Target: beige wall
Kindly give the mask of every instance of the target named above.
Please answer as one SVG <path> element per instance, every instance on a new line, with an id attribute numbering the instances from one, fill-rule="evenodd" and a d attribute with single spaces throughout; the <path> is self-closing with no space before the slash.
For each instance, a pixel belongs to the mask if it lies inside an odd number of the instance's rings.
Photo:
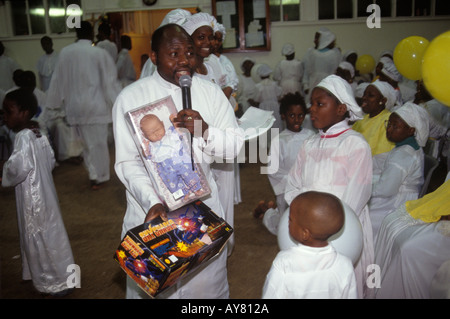
<path id="1" fill-rule="evenodd" d="M 297 57 L 301 59 L 308 48 L 312 46 L 314 34 L 320 26 L 325 26 L 337 34 L 337 43 L 343 52 L 352 49 L 356 50 L 359 54 L 370 54 L 377 60 L 381 52 L 385 50 L 393 50 L 398 42 L 409 36 L 421 36 L 431 40 L 443 32 L 450 30 L 450 21 L 442 19 L 409 21 L 393 20 L 381 21 L 381 29 L 368 29 L 364 20 L 359 22 L 318 24 L 280 23 L 272 24 L 272 48 L 270 52 L 247 53 L 230 53 L 226 54 L 234 64 L 238 73 L 240 73 L 239 64 L 242 58 L 248 55 L 253 57 L 259 63 L 266 63 L 273 67 L 281 58 L 281 48 L 285 42 L 292 42 L 296 46 Z M 43 53 L 40 44 L 40 36 L 25 38 L 1 38 L 6 48 L 6 54 L 16 60 L 23 69 L 36 71 L 36 62 Z M 59 51 L 65 46 L 73 42 L 75 37 L 54 35 L 54 50 Z"/>

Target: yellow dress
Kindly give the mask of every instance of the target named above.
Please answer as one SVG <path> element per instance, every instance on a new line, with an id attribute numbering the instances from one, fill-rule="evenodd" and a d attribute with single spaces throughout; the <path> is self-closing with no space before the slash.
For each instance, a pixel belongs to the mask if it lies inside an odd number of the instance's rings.
<path id="1" fill-rule="evenodd" d="M 416 200 L 405 202 L 406 209 L 413 218 L 422 220 L 422 221 L 427 223 L 431 223 L 439 221 L 442 216 L 449 215 L 450 191 L 450 180 L 447 180 L 446 182 L 433 192 L 428 194 L 421 198 Z"/>
<path id="2" fill-rule="evenodd" d="M 386 122 L 391 114 L 390 110 L 384 109 L 381 113 L 371 119 L 367 113 L 363 119 L 358 121 L 354 123 L 352 128 L 363 135 L 369 144 L 372 152 L 372 156 L 391 151 L 395 146 L 395 144 L 387 139 L 386 135 L 385 120 Z"/>

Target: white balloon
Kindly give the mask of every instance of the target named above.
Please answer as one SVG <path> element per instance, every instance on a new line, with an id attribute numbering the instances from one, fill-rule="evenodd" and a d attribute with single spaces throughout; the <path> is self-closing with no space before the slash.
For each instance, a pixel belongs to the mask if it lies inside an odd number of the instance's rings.
<path id="1" fill-rule="evenodd" d="M 345 215 L 345 220 L 343 228 L 336 234 L 330 237 L 329 241 L 339 253 L 346 256 L 351 259 L 355 266 L 361 256 L 363 245 L 363 237 L 362 228 L 359 219 L 351 208 L 347 205 L 343 203 Z M 289 235 L 289 207 L 281 216 L 278 228 L 278 243 L 280 250 L 285 250 L 299 243 Z"/>

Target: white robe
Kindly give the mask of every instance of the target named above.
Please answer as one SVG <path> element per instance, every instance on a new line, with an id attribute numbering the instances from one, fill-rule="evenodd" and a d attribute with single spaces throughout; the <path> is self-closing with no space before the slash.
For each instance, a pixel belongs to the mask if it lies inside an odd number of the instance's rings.
<path id="1" fill-rule="evenodd" d="M 352 263 L 350 259 L 336 252 L 332 245 L 316 248 L 298 244 L 298 245 L 278 253 L 267 276 L 263 289 L 262 299 L 356 299 L 357 295 L 356 279 Z"/>
<path id="2" fill-rule="evenodd" d="M 117 75 L 117 69 L 112 59 L 106 51 L 100 48 L 92 46 L 92 42 L 88 40 L 78 40 L 77 42 L 69 45 L 61 50 L 56 68 L 53 75 L 49 90 L 47 92 L 47 108 L 53 109 L 64 108 L 67 122 L 69 126 L 75 126 L 83 141 L 84 147 L 83 158 L 89 173 L 89 179 L 98 183 L 108 181 L 110 177 L 109 166 L 108 133 L 108 124 L 112 121 L 111 108 L 121 88 Z"/>
<path id="3" fill-rule="evenodd" d="M 37 138 L 34 132 L 29 129 L 25 129 L 16 134 L 13 153 L 3 168 L 2 186 L 6 187 L 11 186 L 15 187 L 17 212 L 22 262 L 22 275 L 24 280 L 32 280 L 35 288 L 39 291 L 45 293 L 57 293 L 67 289 L 67 279 L 71 272 L 66 268 L 74 263 L 72 252 L 68 236 L 66 232 L 60 210 L 58 198 L 53 179 L 52 173 L 55 163 L 53 152 L 47 138 L 43 136 Z"/>
<path id="4" fill-rule="evenodd" d="M 246 110 L 251 106 L 248 101 L 250 99 L 255 99 L 257 93 L 256 84 L 251 76 L 247 77 L 243 75 L 241 75 L 239 79 L 239 82 L 236 94 L 237 94 L 237 99 L 242 108 L 242 112 L 245 113 Z"/>
<path id="5" fill-rule="evenodd" d="M 373 230 L 373 234 L 375 241 L 384 217 L 395 210 L 407 201 L 417 199 L 419 194 L 420 189 L 424 181 L 423 173 L 424 167 L 424 155 L 422 149 L 414 150 L 410 145 L 404 145 L 395 148 L 388 152 L 380 173 L 374 172 L 373 178 L 374 184 L 373 183 L 372 195 L 369 204 L 370 217 Z"/>
<path id="6" fill-rule="evenodd" d="M 307 101 L 311 93 L 311 92 L 319 82 L 327 76 L 335 73 L 342 59 L 340 51 L 335 48 L 330 50 L 320 51 L 315 49 L 308 51 L 308 56 L 305 62 L 304 76 L 303 79 L 304 90 L 309 90 Z"/>
<path id="7" fill-rule="evenodd" d="M 372 231 L 367 203 L 371 195 L 372 189 L 372 159 L 370 147 L 362 135 L 350 129 L 346 120 L 336 124 L 327 130 L 326 134 L 321 131 L 304 142 L 296 161 L 289 174 L 285 194 L 285 199 L 289 205 L 298 194 L 313 190 L 332 193 L 352 208 L 361 223 L 364 237 L 363 250 L 355 269 L 358 286 L 358 296 L 362 299 L 367 276 L 366 267 L 373 263 L 374 253 Z"/>
<path id="8" fill-rule="evenodd" d="M 100 41 L 95 45 L 99 48 L 106 50 L 113 60 L 113 62 L 116 62 L 118 55 L 118 50 L 116 44 L 107 39 Z"/>
<path id="9" fill-rule="evenodd" d="M 125 87 L 135 81 L 137 76 L 134 67 L 133 62 L 131 58 L 127 49 L 122 49 L 119 53 L 117 58 L 116 65 L 118 73 L 118 78 L 122 85 L 122 87 Z"/>
<path id="10" fill-rule="evenodd" d="M 58 56 L 59 56 L 57 52 L 54 51 L 50 54 L 45 54 L 40 57 L 37 63 L 37 69 L 40 82 L 40 86 L 41 88 L 44 92 L 48 90 L 51 81 L 52 75 L 56 66 L 58 60 Z"/>
<path id="11" fill-rule="evenodd" d="M 284 130 L 274 138 L 278 138 L 278 143 L 271 142 L 268 167 L 274 166 L 279 168 L 274 172 L 269 172 L 268 178 L 277 200 L 277 208 L 267 210 L 263 218 L 263 224 L 267 227 L 269 231 L 275 235 L 278 233 L 278 226 L 281 215 L 288 207 L 284 197 L 285 187 L 286 189 L 288 175 L 297 158 L 297 154 L 305 140 L 316 133 L 311 130 L 303 128 L 300 132 L 293 132 L 287 129 Z"/>
<path id="12" fill-rule="evenodd" d="M 425 299 L 430 298 L 430 289 L 433 278 L 441 265 L 450 259 L 450 221 L 441 221 L 433 223 L 425 223 L 412 217 L 406 210 L 405 205 L 401 205 L 397 210 L 385 217 L 379 232 L 375 252 L 375 264 L 380 267 L 381 275 L 380 288 L 374 289 L 375 297 L 379 299 Z"/>
<path id="13" fill-rule="evenodd" d="M 149 209 L 156 204 L 161 202 L 143 164 L 124 117 L 125 112 L 171 95 L 179 112 L 182 108 L 182 97 L 181 88 L 163 80 L 157 71 L 152 76 L 144 78 L 135 82 L 124 89 L 118 97 L 113 109 L 114 132 L 116 144 L 116 157 L 115 170 L 119 178 L 126 188 L 127 210 L 124 218 L 122 236 L 130 229 L 142 224 Z M 203 198 L 204 202 L 221 217 L 225 217 L 219 198 L 218 189 L 209 165 L 215 156 L 231 160 L 237 156 L 243 144 L 243 132 L 239 129 L 232 109 L 222 91 L 215 85 L 194 75 L 192 79 L 191 94 L 192 108 L 198 111 L 209 126 L 208 141 L 195 137 L 193 146 L 212 191 L 211 195 Z M 216 259 L 189 281 L 184 280 L 162 296 L 173 298 L 228 298 L 229 293 L 226 266 L 227 255 L 225 250 Z M 137 298 L 146 296 L 132 281 L 128 279 L 127 298 Z"/>
<path id="14" fill-rule="evenodd" d="M 281 119 L 279 100 L 281 98 L 282 90 L 280 86 L 274 81 L 269 78 L 267 78 L 256 84 L 257 94 L 256 92 L 255 101 L 259 103 L 259 108 L 268 111 L 272 111 L 275 118 L 276 119 L 272 127 L 273 128 L 278 128 L 280 131 L 284 129 L 284 123 Z"/>
<path id="15" fill-rule="evenodd" d="M 282 97 L 288 93 L 295 93 L 297 92 L 304 96 L 302 85 L 303 71 L 303 66 L 302 62 L 296 59 L 292 60 L 283 60 L 278 63 L 274 70 L 273 75 L 273 80 L 277 81 L 279 85 L 282 89 Z"/>

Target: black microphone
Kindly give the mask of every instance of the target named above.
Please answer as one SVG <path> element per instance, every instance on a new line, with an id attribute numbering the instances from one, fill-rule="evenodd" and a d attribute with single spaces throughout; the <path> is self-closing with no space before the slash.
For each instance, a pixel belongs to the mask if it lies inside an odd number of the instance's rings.
<path id="1" fill-rule="evenodd" d="M 182 75 L 179 79 L 179 84 L 182 90 L 182 98 L 183 108 L 184 110 L 188 109 L 192 109 L 191 100 L 191 95 L 190 88 L 192 83 L 192 79 L 191 76 L 187 75 Z M 195 168 L 194 166 L 193 151 L 192 147 L 193 143 L 193 137 L 191 133 L 191 159 L 192 169 L 194 172 Z"/>
<path id="2" fill-rule="evenodd" d="M 192 83 L 192 79 L 191 76 L 187 75 L 182 75 L 179 80 L 179 84 L 182 90 L 182 95 L 183 109 L 192 109 L 191 100 L 191 95 L 190 88 Z"/>

